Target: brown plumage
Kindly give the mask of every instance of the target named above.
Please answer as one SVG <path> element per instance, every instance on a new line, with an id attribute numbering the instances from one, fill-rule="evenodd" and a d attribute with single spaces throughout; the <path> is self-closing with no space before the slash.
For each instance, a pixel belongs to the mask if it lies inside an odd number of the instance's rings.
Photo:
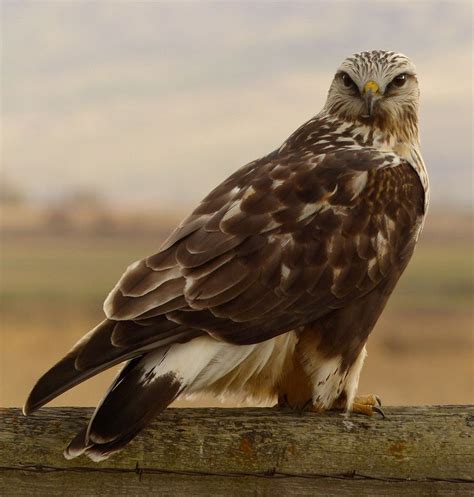
<path id="1" fill-rule="evenodd" d="M 419 150 L 417 122 L 418 88 L 413 66 L 405 56 L 391 52 L 364 52 L 346 60 L 336 75 L 323 111 L 296 131 L 278 150 L 243 167 L 212 191 L 166 240 L 157 253 L 130 266 L 105 301 L 106 319 L 76 345 L 70 353 L 39 380 L 26 403 L 25 413 L 30 413 L 67 389 L 113 365 L 129 360 L 95 413 L 87 429 L 81 432 L 66 451 L 67 458 L 84 452 L 97 461 L 126 445 L 154 416 L 178 396 L 206 391 L 264 400 L 274 398 L 300 408 L 310 403 L 317 410 L 339 405 L 351 409 L 364 357 L 366 341 L 414 250 L 428 202 L 426 174 Z M 391 87 L 395 77 L 407 83 Z"/>

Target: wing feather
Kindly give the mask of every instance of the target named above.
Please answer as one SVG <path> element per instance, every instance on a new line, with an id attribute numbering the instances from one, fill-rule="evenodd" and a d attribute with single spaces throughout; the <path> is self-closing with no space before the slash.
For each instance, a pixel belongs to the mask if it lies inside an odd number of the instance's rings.
<path id="1" fill-rule="evenodd" d="M 152 348 L 189 340 L 206 332 L 216 339 L 238 344 L 257 343 L 317 320 L 366 295 L 404 265 L 413 248 L 424 211 L 424 191 L 415 169 L 395 156 L 369 149 L 347 149 L 319 155 L 309 154 L 299 145 L 294 150 L 289 146 L 239 170 L 207 196 L 200 205 L 165 241 L 159 252 L 130 266 L 105 301 L 104 310 L 108 319 L 39 381 L 26 407 L 29 412 L 73 385 L 114 364 L 137 356 Z"/>
<path id="2" fill-rule="evenodd" d="M 267 335 L 268 329 L 286 321 L 288 313 L 298 313 L 301 324 L 319 317 L 370 291 L 388 275 L 397 260 L 396 251 L 401 245 L 397 225 L 411 226 L 417 223 L 413 212 L 418 212 L 413 203 L 420 193 L 419 181 L 410 166 L 391 157 L 386 162 L 382 153 L 368 150 L 343 151 L 319 156 L 311 162 L 293 159 L 289 165 L 277 157 L 253 163 L 234 175 L 207 196 L 195 212 L 172 234 L 159 253 L 129 268 L 107 300 L 106 311 L 109 319 L 153 319 L 165 315 L 166 319 L 211 333 L 215 336 L 237 341 L 245 323 L 249 323 L 246 333 L 265 317 L 266 322 L 261 335 L 256 331 L 255 342 Z M 392 202 L 383 202 L 384 188 L 391 193 Z M 400 215 L 399 205 L 408 205 Z M 388 162 L 391 167 L 380 167 Z"/>

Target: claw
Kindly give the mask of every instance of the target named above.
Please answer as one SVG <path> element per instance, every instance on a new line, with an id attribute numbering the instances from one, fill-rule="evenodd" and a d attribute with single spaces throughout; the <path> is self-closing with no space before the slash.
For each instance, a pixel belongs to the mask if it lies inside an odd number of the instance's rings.
<path id="1" fill-rule="evenodd" d="M 301 412 L 312 411 L 313 409 L 313 402 L 311 397 L 310 399 L 308 399 L 302 407 L 301 410 Z"/>
<path id="2" fill-rule="evenodd" d="M 352 412 L 366 415 L 371 416 L 375 412 L 379 414 L 384 418 L 386 417 L 382 409 L 381 410 L 382 403 L 381 399 L 376 395 L 368 395 L 355 398 L 352 407 Z"/>
<path id="3" fill-rule="evenodd" d="M 383 410 L 381 408 L 379 403 L 379 406 L 374 406 L 372 407 L 373 411 L 374 411 L 381 415 L 383 419 L 386 419 L 386 417 Z"/>

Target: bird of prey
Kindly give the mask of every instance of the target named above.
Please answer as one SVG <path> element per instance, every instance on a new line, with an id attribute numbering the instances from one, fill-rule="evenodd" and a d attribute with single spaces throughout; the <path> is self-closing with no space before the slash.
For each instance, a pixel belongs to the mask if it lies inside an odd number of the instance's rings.
<path id="1" fill-rule="evenodd" d="M 335 73 L 323 110 L 295 131 L 277 150 L 240 168 L 212 191 L 163 243 L 157 253 L 130 265 L 104 302 L 105 319 L 79 341 L 66 356 L 41 377 L 33 389 L 23 410 L 28 415 L 66 390 L 112 366 L 125 363 L 90 420 L 64 451 L 68 459 L 84 453 L 97 462 L 125 446 L 159 413 L 178 397 L 206 392 L 218 396 L 229 395 L 261 402 L 275 400 L 281 406 L 318 411 L 332 409 L 371 413 L 374 397 L 355 397 L 366 352 L 366 341 L 413 252 L 427 211 L 429 192 L 427 175 L 420 151 L 418 123 L 419 87 L 413 63 L 403 54 L 387 51 L 367 51 L 346 58 Z"/>

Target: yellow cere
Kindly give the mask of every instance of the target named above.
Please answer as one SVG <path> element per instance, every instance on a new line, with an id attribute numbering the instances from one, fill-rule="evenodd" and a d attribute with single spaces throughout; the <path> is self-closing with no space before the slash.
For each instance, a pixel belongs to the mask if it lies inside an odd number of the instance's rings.
<path id="1" fill-rule="evenodd" d="M 380 92 L 379 91 L 379 86 L 375 81 L 369 80 L 365 85 L 363 91 L 364 89 L 364 93 L 371 91 L 374 93 Z"/>

